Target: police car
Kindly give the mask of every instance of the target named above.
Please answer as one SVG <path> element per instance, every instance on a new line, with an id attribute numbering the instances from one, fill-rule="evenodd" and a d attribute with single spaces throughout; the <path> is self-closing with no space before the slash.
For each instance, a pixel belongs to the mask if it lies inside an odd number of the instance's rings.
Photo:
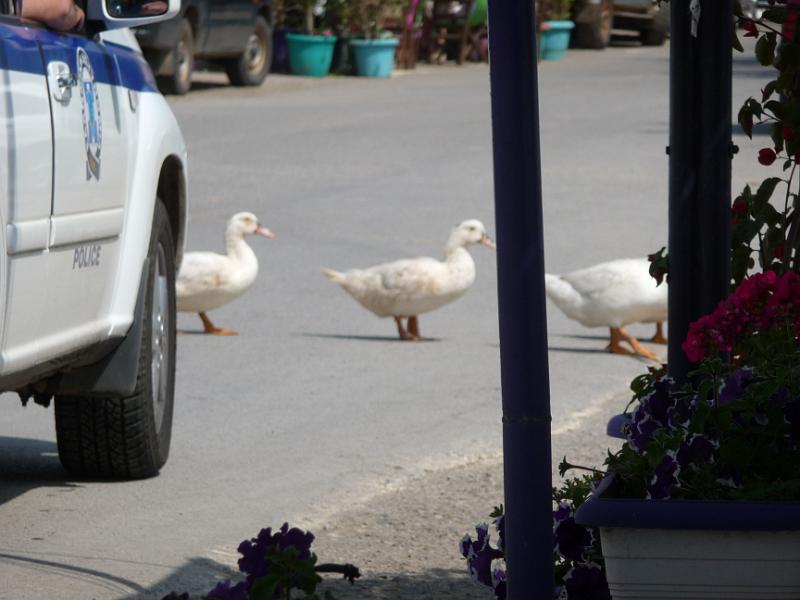
<path id="1" fill-rule="evenodd" d="M 85 33 L 58 33 L 8 14 L 0 15 L 0 123 L 0 238 L 0 391 L 16 391 L 23 400 L 47 405 L 54 398 L 58 450 L 62 464 L 75 476 L 110 478 L 137 478 L 155 475 L 167 459 L 170 444 L 174 391 L 175 353 L 175 313 L 174 276 L 181 259 L 186 219 L 186 150 L 180 129 L 128 27 L 168 19 L 179 12 L 181 0 L 87 0 Z"/>

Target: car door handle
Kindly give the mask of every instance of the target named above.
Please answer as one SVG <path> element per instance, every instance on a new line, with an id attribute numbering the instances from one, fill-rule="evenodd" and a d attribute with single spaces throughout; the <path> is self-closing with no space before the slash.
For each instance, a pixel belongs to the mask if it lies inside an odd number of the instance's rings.
<path id="1" fill-rule="evenodd" d="M 71 72 L 68 64 L 60 61 L 53 61 L 48 64 L 48 77 L 51 94 L 55 100 L 64 103 L 68 103 L 72 95 L 72 87 L 78 86 L 78 80 L 76 75 Z"/>

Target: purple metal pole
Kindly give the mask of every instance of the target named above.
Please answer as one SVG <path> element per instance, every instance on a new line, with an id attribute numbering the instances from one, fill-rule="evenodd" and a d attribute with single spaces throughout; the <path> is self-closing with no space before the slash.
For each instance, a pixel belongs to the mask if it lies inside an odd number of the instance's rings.
<path id="1" fill-rule="evenodd" d="M 669 298 L 669 341 L 668 356 L 669 374 L 682 381 L 693 368 L 681 348 L 691 322 L 712 311 L 727 294 L 730 280 L 730 206 L 731 198 L 732 122 L 732 0 L 702 1 L 695 36 L 690 15 L 691 0 L 671 0 L 670 95 L 669 256 L 670 261 Z"/>
<path id="2" fill-rule="evenodd" d="M 538 105 L 538 89 L 533 0 L 489 0 L 489 27 L 496 227 L 498 243 L 498 288 L 503 415 L 506 524 L 505 554 L 509 574 L 507 596 L 509 600 L 551 600 L 553 592 L 553 568 L 549 383 L 545 302 Z"/>

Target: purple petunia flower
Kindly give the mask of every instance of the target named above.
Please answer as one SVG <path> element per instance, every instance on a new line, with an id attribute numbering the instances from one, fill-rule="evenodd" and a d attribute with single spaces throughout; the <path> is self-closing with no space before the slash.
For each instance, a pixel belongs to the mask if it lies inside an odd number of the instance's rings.
<path id="1" fill-rule="evenodd" d="M 743 396 L 746 388 L 753 376 L 753 369 L 749 367 L 745 367 L 729 374 L 719 387 L 717 405 L 721 407 L 726 405 L 739 399 Z"/>
<path id="2" fill-rule="evenodd" d="M 571 505 L 568 501 L 562 500 L 558 503 L 557 509 L 553 511 L 553 519 L 556 524 L 565 520 L 573 516 L 573 513 Z"/>
<path id="3" fill-rule="evenodd" d="M 654 433 L 662 428 L 659 424 L 643 410 L 640 412 L 641 406 L 634 413 L 634 420 L 632 425 L 628 431 L 628 442 L 640 453 L 644 452 Z"/>
<path id="4" fill-rule="evenodd" d="M 687 429 L 697 406 L 696 398 L 681 397 L 674 399 L 673 405 L 667 410 L 667 426 L 671 429 Z"/>
<path id="5" fill-rule="evenodd" d="M 800 440 L 800 398 L 795 398 L 794 400 L 785 403 L 782 410 L 785 424 L 787 425 L 787 431 L 786 436 L 795 441 Z"/>
<path id="6" fill-rule="evenodd" d="M 654 475 L 647 489 L 647 499 L 669 499 L 674 488 L 679 485 L 678 476 L 680 472 L 680 466 L 675 457 L 675 453 L 670 450 L 664 457 L 660 463 L 656 466 Z"/>
<path id="7" fill-rule="evenodd" d="M 719 446 L 719 443 L 705 435 L 699 434 L 690 434 L 681 444 L 676 454 L 676 458 L 680 468 L 686 468 L 691 465 L 694 466 L 713 462 L 714 452 Z"/>
<path id="8" fill-rule="evenodd" d="M 242 557 L 238 560 L 239 570 L 247 575 L 246 583 L 249 588 L 255 580 L 270 573 L 270 565 L 266 554 L 271 550 L 293 547 L 298 551 L 298 560 L 308 560 L 311 556 L 310 547 L 314 539 L 314 534 L 295 528 L 289 529 L 288 523 L 284 523 L 280 530 L 273 534 L 271 528 L 262 529 L 256 538 L 244 541 L 239 545 L 238 550 Z"/>
<path id="9" fill-rule="evenodd" d="M 555 551 L 565 558 L 574 561 L 580 561 L 584 560 L 585 553 L 587 548 L 591 547 L 594 538 L 591 529 L 578 525 L 575 521 L 574 516 L 571 515 L 559 521 L 556 521 L 554 527 Z"/>
<path id="10" fill-rule="evenodd" d="M 492 572 L 493 580 L 493 588 L 496 600 L 505 600 L 507 591 L 507 576 L 504 563 L 495 567 Z"/>
<path id="11" fill-rule="evenodd" d="M 737 469 L 729 465 L 720 465 L 718 469 L 719 477 L 715 480 L 719 484 L 733 489 L 740 488 L 742 479 L 741 475 Z"/>
<path id="12" fill-rule="evenodd" d="M 489 538 L 488 525 L 484 523 L 476 526 L 477 538 L 474 542 L 468 534 L 463 537 L 459 545 L 459 548 L 462 555 L 467 561 L 467 566 L 470 576 L 477 582 L 489 587 L 493 587 L 492 572 L 492 561 L 502 557 L 502 553 L 489 545 Z"/>
<path id="13" fill-rule="evenodd" d="M 235 585 L 231 585 L 231 580 L 226 580 L 218 583 L 206 596 L 209 600 L 249 600 L 249 590 L 246 582 L 240 582 Z"/>
<path id="14" fill-rule="evenodd" d="M 505 542 L 505 515 L 501 515 L 495 519 L 494 524 L 498 534 L 498 538 L 497 547 L 501 552 L 504 550 Z"/>
<path id="15" fill-rule="evenodd" d="M 566 590 L 568 599 L 573 600 L 611 600 L 611 596 L 608 588 L 608 584 L 603 570 L 598 564 L 586 562 L 575 565 L 564 577 L 564 586 Z"/>

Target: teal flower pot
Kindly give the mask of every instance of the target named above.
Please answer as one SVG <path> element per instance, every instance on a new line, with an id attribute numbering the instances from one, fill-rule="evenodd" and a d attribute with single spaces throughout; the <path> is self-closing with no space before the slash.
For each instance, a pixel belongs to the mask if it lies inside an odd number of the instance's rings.
<path id="1" fill-rule="evenodd" d="M 569 45 L 571 31 L 575 26 L 573 22 L 568 20 L 553 20 L 543 22 L 541 26 L 540 43 L 540 55 L 542 60 L 557 60 L 563 58 Z"/>
<path id="2" fill-rule="evenodd" d="M 324 77 L 329 73 L 333 56 L 333 52 L 336 36 L 323 36 L 287 33 L 286 38 L 288 49 L 290 70 L 292 74 L 316 77 Z"/>
<path id="3" fill-rule="evenodd" d="M 357 75 L 368 77 L 390 77 L 393 71 L 395 59 L 395 50 L 400 40 L 394 38 L 366 40 L 361 39 L 351 40 L 350 44 L 353 51 Z"/>

